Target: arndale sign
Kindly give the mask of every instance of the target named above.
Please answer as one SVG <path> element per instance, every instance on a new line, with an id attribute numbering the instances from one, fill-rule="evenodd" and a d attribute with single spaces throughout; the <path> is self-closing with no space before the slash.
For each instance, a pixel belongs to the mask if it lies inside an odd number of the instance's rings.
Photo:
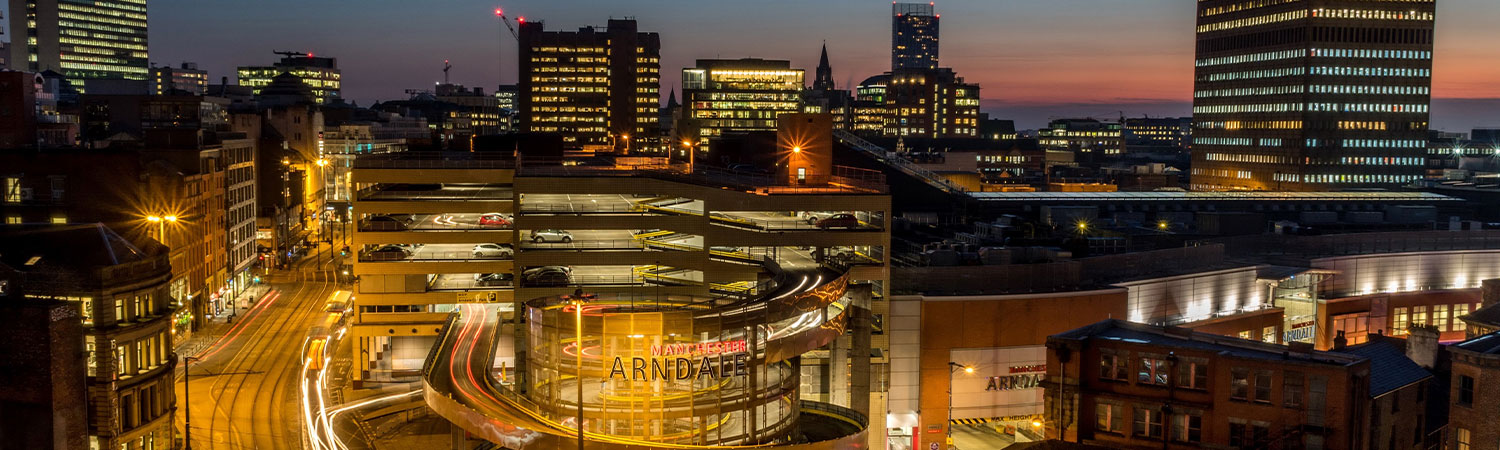
<path id="1" fill-rule="evenodd" d="M 749 356 L 747 343 L 744 339 L 686 344 L 651 345 L 650 351 L 651 357 L 631 357 L 628 372 L 625 366 L 624 357 L 615 356 L 608 377 L 613 380 L 616 376 L 633 381 L 654 381 L 658 380 L 675 381 L 696 379 L 705 376 L 715 379 L 748 374 L 746 366 Z"/>

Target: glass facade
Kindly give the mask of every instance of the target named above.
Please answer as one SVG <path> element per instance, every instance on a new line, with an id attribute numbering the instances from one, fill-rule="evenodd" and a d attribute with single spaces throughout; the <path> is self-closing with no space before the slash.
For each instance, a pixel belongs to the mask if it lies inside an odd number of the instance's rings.
<path id="1" fill-rule="evenodd" d="M 934 4 L 893 3 L 892 54 L 892 69 L 934 69 L 938 68 L 939 44 L 939 15 L 935 14 Z"/>

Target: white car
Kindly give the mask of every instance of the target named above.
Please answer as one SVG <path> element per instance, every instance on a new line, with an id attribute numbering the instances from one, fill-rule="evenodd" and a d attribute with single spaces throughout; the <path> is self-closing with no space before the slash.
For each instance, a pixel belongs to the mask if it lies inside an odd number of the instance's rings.
<path id="1" fill-rule="evenodd" d="M 555 242 L 570 243 L 573 241 L 573 234 L 565 230 L 549 229 L 532 230 L 529 236 L 532 242 L 539 243 Z"/>
<path id="2" fill-rule="evenodd" d="M 485 244 L 479 244 L 473 247 L 473 257 L 486 258 L 505 258 L 513 256 L 513 248 L 509 245 L 487 243 Z"/>

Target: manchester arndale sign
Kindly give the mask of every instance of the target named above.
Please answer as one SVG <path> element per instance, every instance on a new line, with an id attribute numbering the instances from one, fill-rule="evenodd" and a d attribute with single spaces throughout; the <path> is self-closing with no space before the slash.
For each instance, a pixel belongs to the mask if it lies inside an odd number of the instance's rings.
<path id="1" fill-rule="evenodd" d="M 623 357 L 614 357 L 608 378 L 613 379 L 617 377 L 634 381 L 669 381 L 694 380 L 705 376 L 715 379 L 747 374 L 748 349 L 746 340 L 731 340 L 698 343 L 653 345 L 650 349 L 651 357 L 631 357 L 628 371 Z"/>

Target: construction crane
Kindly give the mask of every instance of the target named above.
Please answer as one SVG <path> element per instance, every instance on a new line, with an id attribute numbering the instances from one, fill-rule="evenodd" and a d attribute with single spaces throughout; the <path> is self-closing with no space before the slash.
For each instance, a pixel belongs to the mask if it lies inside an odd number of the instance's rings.
<path id="1" fill-rule="evenodd" d="M 449 72 L 452 67 L 448 60 L 444 59 L 444 67 L 442 70 L 444 77 L 443 84 L 449 84 Z"/>
<path id="2" fill-rule="evenodd" d="M 507 29 L 514 38 L 519 39 L 519 35 L 515 27 L 510 23 L 508 18 L 505 16 L 502 8 L 496 8 L 494 12 L 496 16 L 500 18 L 502 24 L 504 24 Z M 525 21 L 524 15 L 517 18 L 517 23 L 524 23 Z"/>
<path id="3" fill-rule="evenodd" d="M 281 55 L 287 57 L 308 57 L 312 55 L 304 52 L 296 51 L 273 51 L 274 54 Z"/>

